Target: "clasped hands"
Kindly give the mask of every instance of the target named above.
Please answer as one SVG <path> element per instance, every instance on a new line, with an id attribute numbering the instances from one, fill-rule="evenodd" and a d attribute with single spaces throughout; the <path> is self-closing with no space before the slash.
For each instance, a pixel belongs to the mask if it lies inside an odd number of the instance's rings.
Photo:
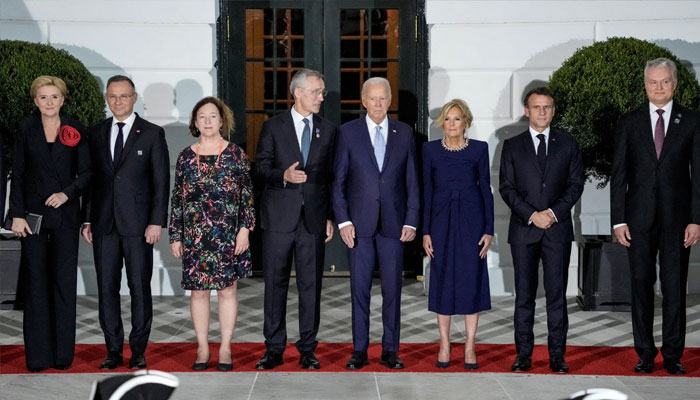
<path id="1" fill-rule="evenodd" d="M 556 221 L 556 220 L 552 212 L 548 209 L 537 212 L 533 213 L 530 219 L 532 223 L 537 227 L 543 229 L 547 229 L 551 227 Z"/>
<path id="2" fill-rule="evenodd" d="M 294 163 L 284 171 L 283 176 L 284 181 L 291 183 L 297 184 L 306 182 L 307 176 L 303 170 L 298 170 L 296 169 L 299 164 L 298 161 Z"/>

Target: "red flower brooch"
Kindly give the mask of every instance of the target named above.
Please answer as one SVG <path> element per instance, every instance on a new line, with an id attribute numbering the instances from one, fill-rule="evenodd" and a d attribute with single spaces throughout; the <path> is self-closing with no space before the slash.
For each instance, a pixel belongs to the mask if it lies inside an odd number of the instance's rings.
<path id="1" fill-rule="evenodd" d="M 66 146 L 73 147 L 77 145 L 80 142 L 81 136 L 77 129 L 73 127 L 68 125 L 63 125 L 65 126 L 61 126 L 59 133 L 59 139 L 62 144 Z"/>

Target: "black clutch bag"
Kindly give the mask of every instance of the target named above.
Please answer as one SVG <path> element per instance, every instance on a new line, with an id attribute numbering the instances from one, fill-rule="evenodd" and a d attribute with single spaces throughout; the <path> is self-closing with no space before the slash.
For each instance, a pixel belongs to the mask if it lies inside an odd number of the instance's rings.
<path id="1" fill-rule="evenodd" d="M 38 214 L 30 213 L 26 213 L 25 218 L 33 234 L 37 234 L 40 232 L 42 220 L 43 216 Z M 12 224 L 12 218 L 7 216 L 4 223 L 3 227 L 8 230 L 11 230 Z"/>

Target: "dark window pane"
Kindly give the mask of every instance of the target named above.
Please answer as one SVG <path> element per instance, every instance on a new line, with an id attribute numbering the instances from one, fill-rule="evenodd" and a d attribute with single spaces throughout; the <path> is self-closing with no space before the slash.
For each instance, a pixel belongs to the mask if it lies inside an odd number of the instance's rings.
<path id="1" fill-rule="evenodd" d="M 291 33 L 294 35 L 304 35 L 304 28 L 303 9 L 292 9 L 291 12 L 292 19 L 291 22 Z"/>

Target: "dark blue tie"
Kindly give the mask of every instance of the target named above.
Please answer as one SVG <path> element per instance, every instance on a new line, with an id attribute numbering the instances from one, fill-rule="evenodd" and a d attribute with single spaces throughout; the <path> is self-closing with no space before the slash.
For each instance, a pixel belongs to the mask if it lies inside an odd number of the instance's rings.
<path id="1" fill-rule="evenodd" d="M 536 135 L 540 142 L 539 143 L 537 151 L 537 156 L 540 168 L 542 173 L 544 173 L 546 162 L 546 148 L 545 135 L 540 133 L 540 134 Z"/>
<path id="2" fill-rule="evenodd" d="M 117 123 L 118 128 L 118 132 L 114 148 L 113 161 L 114 166 L 116 167 L 122 152 L 123 148 L 123 128 L 126 124 L 122 122 Z"/>
<path id="3" fill-rule="evenodd" d="M 310 130 L 309 121 L 306 117 L 301 121 L 303 121 L 305 125 L 303 131 L 301 141 L 301 148 L 303 159 L 303 163 L 305 167 L 307 161 L 310 147 Z"/>

